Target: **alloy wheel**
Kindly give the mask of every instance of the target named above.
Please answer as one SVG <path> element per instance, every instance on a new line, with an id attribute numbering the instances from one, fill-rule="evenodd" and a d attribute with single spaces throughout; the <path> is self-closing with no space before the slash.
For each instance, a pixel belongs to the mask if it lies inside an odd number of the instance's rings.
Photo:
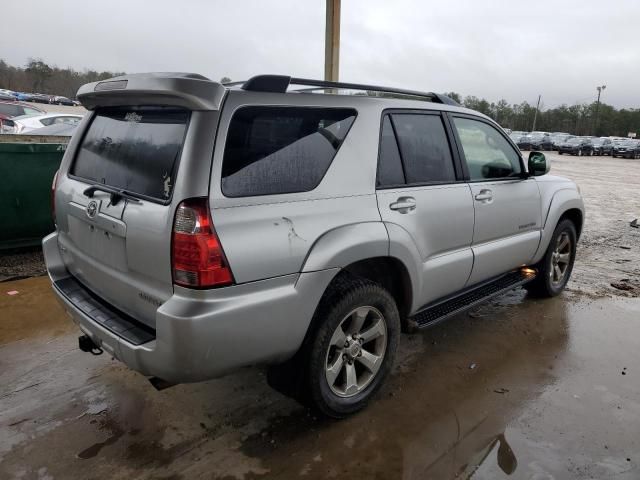
<path id="1" fill-rule="evenodd" d="M 366 388 L 373 380 L 381 368 L 388 343 L 387 328 L 385 318 L 379 310 L 371 306 L 363 306 L 355 309 L 345 316 L 332 335 L 326 355 L 325 364 L 325 378 L 332 392 L 337 395 L 344 398 L 354 396 Z"/>
<path id="2" fill-rule="evenodd" d="M 565 279 L 571 260 L 572 249 L 571 240 L 569 235 L 566 231 L 561 233 L 558 237 L 555 248 L 551 256 L 551 267 L 549 274 L 552 285 L 556 287 L 562 284 Z"/>

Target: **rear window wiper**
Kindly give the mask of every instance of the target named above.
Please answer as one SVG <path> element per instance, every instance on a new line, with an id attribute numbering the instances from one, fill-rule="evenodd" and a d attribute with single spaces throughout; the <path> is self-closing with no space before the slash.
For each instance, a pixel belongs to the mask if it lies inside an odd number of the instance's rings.
<path id="1" fill-rule="evenodd" d="M 112 188 L 107 186 L 99 185 L 94 185 L 89 187 L 83 191 L 83 194 L 89 198 L 93 198 L 95 191 L 102 191 L 110 194 L 111 204 L 115 206 L 122 198 L 126 198 L 130 201 L 138 203 L 141 201 L 128 191 L 121 189 Z"/>

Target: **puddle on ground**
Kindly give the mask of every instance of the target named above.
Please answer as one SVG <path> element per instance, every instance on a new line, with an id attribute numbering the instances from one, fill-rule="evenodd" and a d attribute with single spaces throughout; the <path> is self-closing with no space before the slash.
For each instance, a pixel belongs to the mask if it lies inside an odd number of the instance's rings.
<path id="1" fill-rule="evenodd" d="M 95 477 L 122 479 L 143 478 L 328 478 L 381 479 L 468 478 L 494 480 L 504 478 L 599 478 L 631 472 L 640 461 L 637 434 L 640 423 L 640 302 L 629 300 L 532 300 L 518 290 L 480 308 L 412 337 L 405 337 L 394 373 L 377 399 L 362 413 L 342 421 L 323 420 L 269 389 L 261 370 L 247 369 L 223 379 L 194 385 L 182 385 L 157 393 L 144 378 L 107 359 L 91 359 L 91 367 L 84 366 L 82 354 L 69 354 L 50 376 L 44 369 L 33 392 L 11 394 L 6 401 L 9 413 L 0 419 L 12 434 L 22 434 L 11 450 L 0 456 L 0 478 L 35 477 L 42 467 L 55 478 L 81 478 L 89 467 Z M 46 391 L 47 408 L 29 402 Z M 79 375 L 83 382 L 68 382 Z"/>

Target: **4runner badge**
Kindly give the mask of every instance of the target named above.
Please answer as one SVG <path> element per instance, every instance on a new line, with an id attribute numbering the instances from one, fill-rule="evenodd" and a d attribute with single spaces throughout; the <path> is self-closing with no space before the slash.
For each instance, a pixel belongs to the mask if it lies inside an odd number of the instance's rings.
<path id="1" fill-rule="evenodd" d="M 98 205 L 96 201 L 92 201 L 87 205 L 86 210 L 87 216 L 92 219 L 96 216 L 98 208 Z"/>

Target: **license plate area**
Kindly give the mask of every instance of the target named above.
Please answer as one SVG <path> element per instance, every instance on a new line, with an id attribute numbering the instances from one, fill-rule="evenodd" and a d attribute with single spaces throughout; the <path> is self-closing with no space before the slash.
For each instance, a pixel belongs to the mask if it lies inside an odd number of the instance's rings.
<path id="1" fill-rule="evenodd" d="M 98 206 L 93 218 L 89 217 L 85 206 L 71 202 L 69 206 L 68 225 L 68 234 L 71 241 L 78 250 L 95 260 L 119 271 L 127 271 L 126 252 L 126 225 L 120 220 L 101 213 Z"/>

